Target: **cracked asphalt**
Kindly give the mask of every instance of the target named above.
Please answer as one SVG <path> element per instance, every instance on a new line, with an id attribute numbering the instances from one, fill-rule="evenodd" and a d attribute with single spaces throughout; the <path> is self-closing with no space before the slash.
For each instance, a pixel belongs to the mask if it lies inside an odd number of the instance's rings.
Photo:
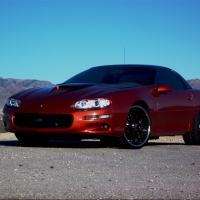
<path id="1" fill-rule="evenodd" d="M 103 147 L 99 141 L 83 141 L 79 142 L 73 141 L 54 141 L 50 142 L 49 146 L 44 148 L 28 147 L 21 147 L 19 143 L 11 133 L 7 133 L 9 137 L 5 138 L 0 137 L 0 199 L 200 199 L 200 146 L 188 146 L 181 142 L 158 142 L 150 141 L 148 145 L 139 150 L 132 150 Z"/>

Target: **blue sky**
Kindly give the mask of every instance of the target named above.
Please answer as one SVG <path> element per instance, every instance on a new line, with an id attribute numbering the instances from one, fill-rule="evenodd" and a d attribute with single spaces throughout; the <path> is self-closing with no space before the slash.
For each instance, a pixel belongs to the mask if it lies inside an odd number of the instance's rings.
<path id="1" fill-rule="evenodd" d="M 124 46 L 125 48 L 125 64 L 152 64 L 165 66 L 173 69 L 178 72 L 186 79 L 200 78 L 200 0 L 0 0 L 0 77 L 7 78 L 32 79 L 47 80 L 53 83 L 61 83 L 77 73 L 93 66 L 112 64 L 124 64 Z"/>

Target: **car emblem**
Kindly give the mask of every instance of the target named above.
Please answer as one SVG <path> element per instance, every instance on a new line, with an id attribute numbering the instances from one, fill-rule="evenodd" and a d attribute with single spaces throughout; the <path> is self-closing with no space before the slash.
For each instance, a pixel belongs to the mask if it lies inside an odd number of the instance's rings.
<path id="1" fill-rule="evenodd" d="M 40 123 L 44 120 L 41 118 L 36 118 L 35 117 L 34 122 L 39 122 Z"/>
<path id="2" fill-rule="evenodd" d="M 41 109 L 43 106 L 44 105 L 40 105 Z"/>

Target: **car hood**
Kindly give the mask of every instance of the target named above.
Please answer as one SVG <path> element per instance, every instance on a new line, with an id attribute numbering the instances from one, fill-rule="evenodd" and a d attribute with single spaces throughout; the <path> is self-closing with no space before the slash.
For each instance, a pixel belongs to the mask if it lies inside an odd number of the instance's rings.
<path id="1" fill-rule="evenodd" d="M 120 90 L 130 90 L 134 86 L 120 85 L 95 84 L 63 84 L 59 85 L 53 85 L 40 88 L 33 88 L 28 90 L 22 91 L 12 96 L 12 98 L 15 98 L 21 100 L 20 111 L 24 110 L 25 111 L 27 112 L 27 110 L 31 112 L 36 111 L 39 107 L 54 108 L 52 107 L 57 108 L 70 107 L 75 103 L 80 100 L 85 99 L 104 98 L 108 98 L 112 96 L 112 94 L 117 92 Z"/>
<path id="2" fill-rule="evenodd" d="M 60 99 L 67 100 L 65 99 L 79 100 L 87 98 L 93 98 L 104 97 L 101 95 L 104 95 L 121 90 L 133 88 L 133 86 L 118 85 L 96 84 L 82 84 L 78 83 L 76 84 L 66 84 L 54 85 L 38 88 L 34 88 L 22 91 L 12 96 L 12 98 L 16 98 L 22 100 L 34 100 L 49 99 L 53 99 L 62 100 Z"/>

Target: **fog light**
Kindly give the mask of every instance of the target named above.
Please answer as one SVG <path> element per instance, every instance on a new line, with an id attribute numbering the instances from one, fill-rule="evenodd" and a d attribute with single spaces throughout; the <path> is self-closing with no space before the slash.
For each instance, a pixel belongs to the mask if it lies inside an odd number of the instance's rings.
<path id="1" fill-rule="evenodd" d="M 86 115 L 86 120 L 90 120 L 101 119 L 106 119 L 110 117 L 110 115 L 88 115 L 87 117 Z"/>
<path id="2" fill-rule="evenodd" d="M 104 129 L 109 129 L 109 126 L 107 124 L 103 124 L 102 127 Z"/>

